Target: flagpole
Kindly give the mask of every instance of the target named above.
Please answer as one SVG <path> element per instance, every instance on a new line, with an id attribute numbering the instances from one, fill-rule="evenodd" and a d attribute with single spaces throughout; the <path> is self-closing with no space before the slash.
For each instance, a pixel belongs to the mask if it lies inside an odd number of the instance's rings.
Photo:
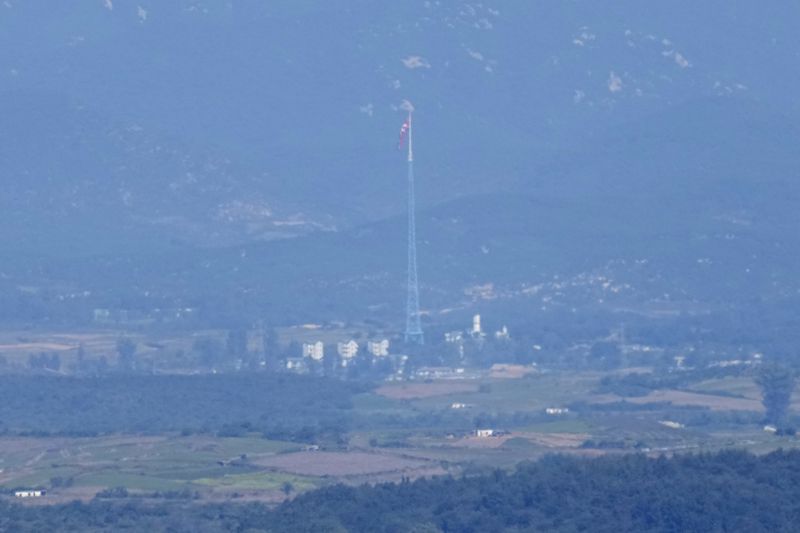
<path id="1" fill-rule="evenodd" d="M 408 118 L 408 162 L 413 162 L 412 136 L 412 113 L 413 112 L 409 111 Z"/>
<path id="2" fill-rule="evenodd" d="M 419 303 L 419 293 L 417 268 L 415 199 L 413 163 L 412 130 L 412 114 L 410 110 L 407 121 L 408 129 L 408 231 L 408 269 L 406 321 L 405 342 L 409 343 L 424 344 L 424 337 L 421 327 Z"/>

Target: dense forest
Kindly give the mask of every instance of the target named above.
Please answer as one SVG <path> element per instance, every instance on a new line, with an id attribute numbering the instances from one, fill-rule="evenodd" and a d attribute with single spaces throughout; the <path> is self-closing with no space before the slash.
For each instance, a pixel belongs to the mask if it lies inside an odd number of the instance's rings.
<path id="1" fill-rule="evenodd" d="M 328 379 L 291 375 L 204 375 L 186 376 L 111 375 L 102 378 L 80 377 L 0 376 L 0 431 L 8 434 L 92 436 L 109 433 L 134 433 L 193 432 L 214 433 L 220 436 L 236 436 L 243 433 L 258 432 L 269 438 L 308 441 L 324 433 L 339 433 L 347 430 L 353 395 L 364 389 L 364 385 Z"/>
<path id="2" fill-rule="evenodd" d="M 364 532 L 375 533 L 573 531 L 617 532 L 624 531 L 795 531 L 800 515 L 800 451 L 779 451 L 758 457 L 738 450 L 710 454 L 649 458 L 642 455 L 608 456 L 594 459 L 554 456 L 521 466 L 514 472 L 495 471 L 477 476 L 457 478 L 446 477 L 372 486 L 351 487 L 339 485 L 304 494 L 274 510 L 257 503 L 200 504 L 183 501 L 155 504 L 137 499 L 104 499 L 46 507 L 30 507 L 0 502 L 0 530 L 5 531 L 159 531 Z"/>
<path id="3" fill-rule="evenodd" d="M 562 531 L 795 531 L 800 514 L 800 452 L 776 452 L 759 458 L 743 452 L 724 452 L 719 454 L 650 459 L 640 455 L 609 457 L 590 460 L 555 456 L 534 463 L 520 466 L 514 474 L 497 471 L 489 475 L 458 480 L 447 478 L 356 488 L 338 486 L 301 496 L 278 510 L 270 531 L 318 531 L 325 530 L 361 532 L 428 531 L 462 532 L 555 530 Z"/>
<path id="4" fill-rule="evenodd" d="M 354 396 L 373 390 L 375 383 L 290 374 L 233 374 L 160 375 L 112 374 L 101 377 L 60 377 L 16 375 L 0 375 L 0 435 L 89 437 L 114 433 L 143 434 L 182 433 L 186 435 L 198 433 L 229 437 L 258 434 L 266 438 L 307 443 L 343 444 L 347 431 L 358 429 L 434 428 L 438 432 L 468 432 L 478 426 L 514 427 L 549 420 L 544 412 L 514 411 L 497 412 L 416 409 L 405 404 L 402 410 L 354 409 Z"/>

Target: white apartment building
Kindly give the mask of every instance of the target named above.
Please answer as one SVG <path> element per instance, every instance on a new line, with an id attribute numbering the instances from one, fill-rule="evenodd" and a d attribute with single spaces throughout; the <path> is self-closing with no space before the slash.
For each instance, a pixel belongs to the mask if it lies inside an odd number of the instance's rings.
<path id="1" fill-rule="evenodd" d="M 476 313 L 473 317 L 472 325 L 472 329 L 470 331 L 470 336 L 474 339 L 483 339 L 486 335 L 482 329 L 481 320 L 481 315 Z"/>
<path id="2" fill-rule="evenodd" d="M 358 343 L 352 339 L 346 342 L 341 342 L 337 343 L 337 351 L 342 361 L 342 366 L 347 366 L 351 360 L 357 356 L 359 347 Z"/>
<path id="3" fill-rule="evenodd" d="M 389 355 L 389 339 L 384 339 L 379 341 L 369 341 L 367 345 L 368 352 L 375 357 L 384 357 Z"/>
<path id="4" fill-rule="evenodd" d="M 304 343 L 302 349 L 303 357 L 307 357 L 312 359 L 316 361 L 320 361 L 324 359 L 324 344 L 320 341 L 313 343 Z"/>
<path id="5" fill-rule="evenodd" d="M 471 334 L 474 336 L 479 336 L 482 334 L 481 319 L 480 313 L 473 316 L 472 329 Z"/>

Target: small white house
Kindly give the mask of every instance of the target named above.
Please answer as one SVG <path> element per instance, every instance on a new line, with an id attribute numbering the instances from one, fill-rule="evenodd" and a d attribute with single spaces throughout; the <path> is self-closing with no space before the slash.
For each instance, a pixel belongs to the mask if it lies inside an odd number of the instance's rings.
<path id="1" fill-rule="evenodd" d="M 101 308 L 97 308 L 93 310 L 93 320 L 96 322 L 111 322 L 111 311 L 108 309 Z"/>
<path id="2" fill-rule="evenodd" d="M 300 373 L 305 372 L 307 369 L 305 360 L 302 358 L 287 358 L 285 364 L 287 370 Z"/>
<path id="3" fill-rule="evenodd" d="M 444 333 L 445 342 L 450 343 L 460 343 L 463 339 L 463 333 L 460 331 L 452 331 Z"/>
<path id="4" fill-rule="evenodd" d="M 503 325 L 501 329 L 495 332 L 495 338 L 498 340 L 507 340 L 510 338 L 507 326 Z"/>
<path id="5" fill-rule="evenodd" d="M 485 438 L 492 437 L 496 434 L 494 429 L 477 429 L 475 432 L 475 436 L 481 438 Z"/>
<path id="6" fill-rule="evenodd" d="M 46 490 L 23 490 L 21 491 L 16 491 L 14 494 L 16 498 L 36 498 L 41 497 L 46 495 Z"/>

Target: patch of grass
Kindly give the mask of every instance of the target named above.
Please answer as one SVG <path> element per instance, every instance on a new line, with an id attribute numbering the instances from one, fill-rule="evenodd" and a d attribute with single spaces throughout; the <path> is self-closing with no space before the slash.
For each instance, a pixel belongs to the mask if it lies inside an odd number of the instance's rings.
<path id="1" fill-rule="evenodd" d="M 192 483 L 213 488 L 223 488 L 227 490 L 281 490 L 285 483 L 291 483 L 294 492 L 300 492 L 317 488 L 321 484 L 311 478 L 282 473 L 261 471 L 241 474 L 228 474 L 221 477 L 212 477 L 196 479 Z"/>
<path id="2" fill-rule="evenodd" d="M 77 486 L 113 487 L 120 486 L 135 490 L 170 490 L 183 488 L 197 478 L 222 478 L 229 475 L 251 473 L 257 468 L 248 463 L 249 458 L 267 456 L 299 449 L 297 444 L 254 437 L 234 438 L 217 438 L 202 436 L 176 437 L 159 437 L 112 436 L 88 439 L 30 439 L 28 449 L 17 443 L 5 454 L 0 441 L 0 455 L 7 480 L 1 486 L 6 487 L 49 485 L 51 477 L 72 478 Z M 239 461 L 238 466 L 230 466 L 229 461 Z M 12 441 L 5 442 L 11 448 Z"/>
<path id="3" fill-rule="evenodd" d="M 565 420 L 557 420 L 550 422 L 545 422 L 531 425 L 520 429 L 521 431 L 543 433 L 590 433 L 592 429 L 591 425 L 585 421 L 580 419 L 567 419 Z"/>
<path id="4" fill-rule="evenodd" d="M 301 447 L 296 443 L 265 439 L 258 436 L 252 436 L 248 437 L 214 438 L 198 438 L 193 444 L 198 447 L 207 444 L 213 446 L 215 454 L 224 457 L 232 457 L 244 454 L 258 454 L 281 453 L 298 449 Z M 171 442 L 176 444 L 186 438 L 181 438 Z"/>
<path id="5" fill-rule="evenodd" d="M 551 374 L 535 375 L 519 379 L 486 379 L 477 381 L 478 386 L 485 385 L 484 392 L 466 392 L 440 397 L 433 397 L 414 401 L 413 406 L 419 409 L 426 409 L 448 407 L 454 401 L 470 404 L 473 412 L 486 411 L 506 412 L 525 411 L 538 411 L 550 407 L 570 403 L 583 398 L 591 393 L 597 385 L 598 376 L 583 374 Z"/>
<path id="6" fill-rule="evenodd" d="M 520 437 L 515 437 L 506 441 L 502 444 L 502 448 L 511 450 L 512 449 L 526 451 L 537 451 L 542 449 L 541 446 L 534 443 L 527 439 Z"/>
<path id="7" fill-rule="evenodd" d="M 354 410 L 360 413 L 366 413 L 371 414 L 375 412 L 381 413 L 408 412 L 409 410 L 406 404 L 374 393 L 365 393 L 355 395 L 352 400 Z"/>
<path id="8" fill-rule="evenodd" d="M 22 487 L 34 487 L 38 486 L 49 487 L 51 478 L 60 477 L 64 479 L 76 476 L 80 471 L 73 468 L 53 468 L 55 469 L 33 471 L 34 472 L 16 477 L 2 484 L 3 488 Z"/>
<path id="9" fill-rule="evenodd" d="M 75 478 L 75 485 L 80 486 L 103 487 L 107 488 L 116 487 L 124 487 L 130 490 L 157 491 L 179 490 L 187 487 L 185 482 L 144 475 L 144 473 L 127 472 L 115 472 L 111 470 L 105 470 L 103 471 L 93 472 L 82 475 Z"/>
<path id="10" fill-rule="evenodd" d="M 704 381 L 694 384 L 686 389 L 693 391 L 727 396 L 760 400 L 761 396 L 760 390 L 751 377 L 725 377 L 724 378 L 712 379 Z"/>

